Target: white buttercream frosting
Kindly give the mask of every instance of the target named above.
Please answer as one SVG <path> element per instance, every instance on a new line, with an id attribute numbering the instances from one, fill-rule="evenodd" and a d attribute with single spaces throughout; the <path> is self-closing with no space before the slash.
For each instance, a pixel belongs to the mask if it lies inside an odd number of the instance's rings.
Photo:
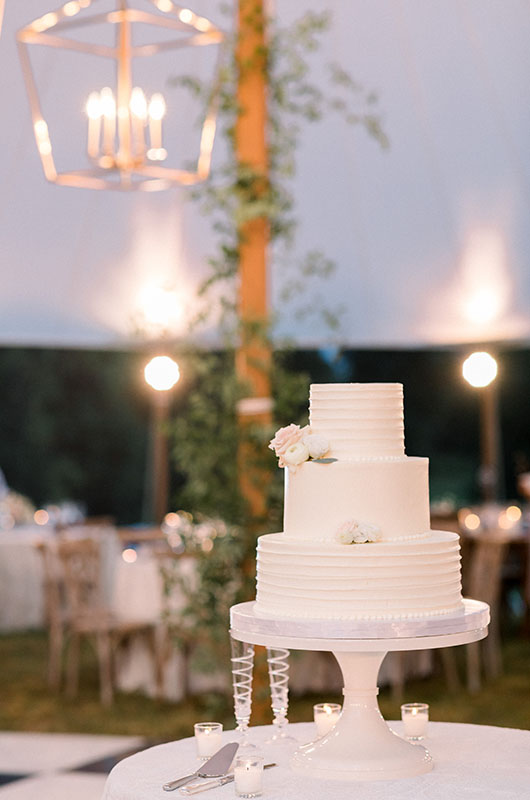
<path id="1" fill-rule="evenodd" d="M 448 614 L 462 607 L 459 540 L 455 533 L 430 531 L 428 459 L 405 457 L 403 426 L 403 390 L 401 384 L 317 384 L 310 387 L 310 432 L 329 440 L 330 450 L 326 455 L 338 460 L 331 463 L 305 462 L 285 471 L 284 533 L 264 535 L 258 540 L 256 612 L 259 616 L 325 619 L 398 619 Z M 341 532 L 353 525 L 366 525 L 373 536 L 344 536 Z"/>
<path id="2" fill-rule="evenodd" d="M 347 458 L 391 456 L 404 456 L 403 386 L 397 383 L 351 383 L 349 384 L 313 384 L 310 388 L 309 415 L 311 432 L 328 438 L 331 444 L 329 455 L 340 459 Z"/>
<path id="3" fill-rule="evenodd" d="M 368 543 L 354 546 L 293 540 L 281 533 L 261 536 L 258 543 L 258 575 L 256 613 L 263 616 L 352 619 L 420 616 L 449 613 L 462 606 L 458 535 L 446 532 L 432 532 L 421 541 Z"/>
<path id="4" fill-rule="evenodd" d="M 356 461 L 339 461 L 329 464 L 307 462 L 300 465 L 295 472 L 288 469 L 285 473 L 284 531 L 289 536 L 305 540 L 325 540 L 334 541 L 336 532 L 347 520 L 354 519 L 373 524 L 379 528 L 381 540 L 415 538 L 426 534 L 430 528 L 428 484 L 428 460 L 424 458 L 404 457 L 398 459 L 383 460 L 375 459 Z"/>

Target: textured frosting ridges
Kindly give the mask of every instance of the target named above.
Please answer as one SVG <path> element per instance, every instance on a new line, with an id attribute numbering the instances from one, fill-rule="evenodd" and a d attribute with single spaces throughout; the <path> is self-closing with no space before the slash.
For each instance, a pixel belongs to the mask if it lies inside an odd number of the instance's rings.
<path id="1" fill-rule="evenodd" d="M 329 440 L 331 447 L 329 455 L 338 458 L 385 457 L 399 457 L 404 455 L 403 387 L 397 383 L 345 383 L 343 384 L 313 384 L 310 388 L 309 420 L 312 433 L 323 435 Z"/>
<path id="2" fill-rule="evenodd" d="M 421 540 L 397 543 L 387 542 L 347 546 L 293 540 L 282 534 L 268 534 L 258 539 L 256 614 L 264 616 L 321 618 L 325 619 L 400 618 L 435 615 L 453 612 L 462 606 L 460 575 L 460 552 L 458 536 L 453 533 L 434 531 Z"/>

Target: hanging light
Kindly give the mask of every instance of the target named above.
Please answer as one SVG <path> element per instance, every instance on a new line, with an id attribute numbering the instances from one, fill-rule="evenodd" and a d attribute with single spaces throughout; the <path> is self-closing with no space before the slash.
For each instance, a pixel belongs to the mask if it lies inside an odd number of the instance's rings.
<path id="1" fill-rule="evenodd" d="M 205 179 L 209 173 L 216 124 L 217 94 L 214 87 L 202 126 L 196 169 L 177 169 L 167 165 L 168 150 L 164 138 L 164 121 L 168 108 L 163 94 L 155 91 L 149 98 L 140 86 L 132 85 L 133 60 L 154 56 L 162 52 L 189 46 L 220 45 L 225 35 L 209 20 L 168 0 L 151 0 L 157 11 L 148 12 L 131 7 L 128 0 L 116 0 L 115 10 L 90 15 L 85 11 L 99 0 L 69 0 L 58 11 L 46 13 L 19 31 L 17 39 L 31 107 L 35 138 L 46 178 L 56 184 L 101 189 L 136 189 L 151 190 L 164 189 L 176 184 L 190 185 Z M 64 49 L 114 60 L 116 64 L 116 84 L 92 90 L 86 99 L 85 108 L 87 119 L 86 150 L 90 168 L 59 172 L 56 167 L 48 126 L 41 109 L 35 76 L 29 56 L 29 46 L 35 44 Z M 113 26 L 115 47 L 69 38 L 70 30 L 102 23 Z M 132 26 L 140 25 L 173 31 L 176 38 L 145 44 L 133 44 Z"/>

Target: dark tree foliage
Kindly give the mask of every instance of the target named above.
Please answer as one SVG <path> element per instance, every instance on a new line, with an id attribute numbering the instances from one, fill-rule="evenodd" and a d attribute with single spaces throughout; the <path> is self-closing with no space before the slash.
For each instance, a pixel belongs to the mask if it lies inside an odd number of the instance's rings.
<path id="1" fill-rule="evenodd" d="M 69 499 L 85 502 L 89 515 L 112 515 L 121 523 L 141 520 L 146 452 L 148 401 L 140 382 L 142 361 L 138 354 L 106 352 L 14 348 L 0 350 L 0 464 L 10 487 L 26 495 L 37 505 Z"/>

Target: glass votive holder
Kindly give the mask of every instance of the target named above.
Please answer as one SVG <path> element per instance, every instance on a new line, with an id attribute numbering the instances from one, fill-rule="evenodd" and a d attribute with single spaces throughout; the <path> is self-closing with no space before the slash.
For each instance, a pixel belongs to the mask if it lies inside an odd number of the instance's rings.
<path id="1" fill-rule="evenodd" d="M 410 741 L 421 741 L 425 736 L 429 719 L 429 705 L 424 703 L 409 703 L 401 705 L 401 715 L 404 727 L 405 737 Z"/>
<path id="2" fill-rule="evenodd" d="M 330 703 L 320 703 L 313 706 L 313 713 L 318 737 L 321 737 L 328 733 L 334 726 L 338 720 L 340 716 L 342 708 L 340 704 Z"/>
<path id="3" fill-rule="evenodd" d="M 222 723 L 214 722 L 203 722 L 194 724 L 194 732 L 197 752 L 197 756 L 203 760 L 207 759 L 214 755 L 222 746 L 222 735 L 223 727 Z"/>
<path id="4" fill-rule="evenodd" d="M 234 774 L 235 792 L 238 797 L 247 798 L 253 798 L 261 796 L 263 792 L 263 778 L 264 758 L 259 754 L 244 754 L 236 757 L 234 768 Z"/>

